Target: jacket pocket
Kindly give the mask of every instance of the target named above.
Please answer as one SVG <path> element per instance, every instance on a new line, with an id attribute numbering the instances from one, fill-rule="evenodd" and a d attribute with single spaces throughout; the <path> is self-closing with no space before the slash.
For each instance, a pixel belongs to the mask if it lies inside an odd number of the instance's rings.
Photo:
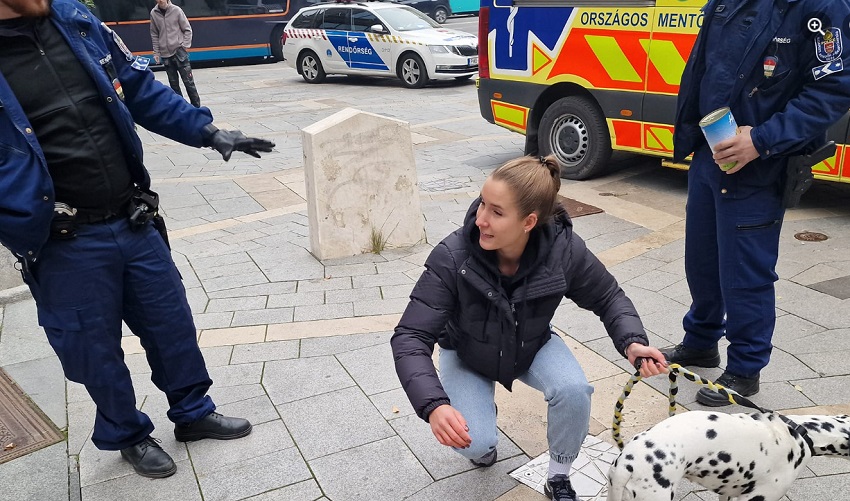
<path id="1" fill-rule="evenodd" d="M 500 360 L 501 358 L 500 347 L 496 345 L 481 341 L 470 336 L 466 336 L 463 343 L 462 348 L 457 350 L 459 358 L 471 368 L 482 375 L 494 381 L 498 381 Z"/>

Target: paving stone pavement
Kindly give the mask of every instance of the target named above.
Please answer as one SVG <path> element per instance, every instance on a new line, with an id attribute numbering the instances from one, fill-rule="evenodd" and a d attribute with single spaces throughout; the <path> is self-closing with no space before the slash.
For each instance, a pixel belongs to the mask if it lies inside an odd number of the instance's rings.
<path id="1" fill-rule="evenodd" d="M 500 461 L 491 469 L 480 469 L 437 443 L 411 409 L 395 375 L 388 340 L 432 246 L 457 227 L 486 175 L 502 162 L 522 154 L 523 137 L 486 123 L 479 115 L 474 83 L 445 84 L 420 90 L 405 90 L 393 80 L 339 77 L 323 85 L 308 85 L 283 63 L 195 70 L 197 84 L 219 127 L 234 128 L 276 141 L 275 151 L 258 159 L 236 153 L 228 164 L 211 151 L 188 148 L 139 128 L 155 188 L 160 194 L 173 249 L 196 320 L 199 342 L 215 384 L 210 392 L 222 413 L 249 417 L 256 427 L 249 437 L 233 442 L 176 443 L 165 415 L 167 403 L 151 382 L 143 350 L 129 331 L 123 343 L 140 406 L 157 425 L 155 435 L 178 464 L 178 473 L 165 481 L 140 478 L 113 452 L 97 451 L 90 441 L 95 408 L 82 387 L 63 378 L 60 366 L 38 326 L 33 300 L 12 295 L 0 309 L 0 363 L 65 434 L 68 440 L 0 466 L 0 499 L 37 501 L 174 500 L 234 501 L 385 500 L 536 500 L 544 498 L 511 478 L 508 473 L 545 451 L 546 404 L 536 392 L 519 384 L 512 395 L 499 388 Z M 777 322 L 773 361 L 763 374 L 763 389 L 754 400 L 765 407 L 792 412 L 850 413 L 850 317 L 845 312 L 847 288 L 840 279 L 850 276 L 848 187 L 817 183 L 801 208 L 788 212 L 783 232 L 777 291 Z M 427 241 L 414 247 L 319 262 L 310 253 L 299 130 L 348 106 L 411 122 Z M 612 174 L 583 183 L 565 182 L 561 194 L 604 209 L 603 213 L 575 219 L 576 231 L 612 271 L 636 305 L 655 345 L 668 345 L 681 339 L 681 319 L 689 303 L 683 268 L 685 173 L 658 167 L 658 162 L 616 155 Z M 595 388 L 590 433 L 611 443 L 610 422 L 614 402 L 628 378 L 629 366 L 614 350 L 597 317 L 565 301 L 552 322 L 581 362 Z M 850 462 L 817 457 L 787 495 L 788 501 L 811 501 L 839 497 L 850 488 Z M 666 417 L 666 380 L 657 378 L 637 387 L 626 406 L 624 431 L 628 437 Z M 675 499 L 685 501 L 717 500 L 717 496 L 684 482 Z M 792 235 L 803 230 L 826 232 L 831 239 L 820 243 L 800 243 Z M 694 410 L 696 387 L 682 383 L 678 401 Z M 720 370 L 704 370 L 706 377 L 716 377 Z"/>

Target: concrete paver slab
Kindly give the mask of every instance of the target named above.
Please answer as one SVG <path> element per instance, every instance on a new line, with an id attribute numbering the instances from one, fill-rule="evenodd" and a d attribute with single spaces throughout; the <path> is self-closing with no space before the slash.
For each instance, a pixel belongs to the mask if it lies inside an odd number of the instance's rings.
<path id="1" fill-rule="evenodd" d="M 342 353 L 336 356 L 339 361 L 367 396 L 401 387 L 398 377 L 395 373 L 395 367 L 391 348 L 388 342 L 378 345 Z"/>
<path id="2" fill-rule="evenodd" d="M 341 336 L 336 336 L 308 339 L 301 340 L 301 357 L 313 357 L 338 354 L 347 352 L 371 346 L 383 345 L 388 343 L 392 334 L 391 332 L 374 332 L 376 333 L 353 334 Z"/>
<path id="3" fill-rule="evenodd" d="M 298 358 L 300 346 L 300 341 L 275 341 L 275 342 L 247 344 L 234 346 L 230 363 L 237 364 L 255 362 L 260 362 Z"/>
<path id="4" fill-rule="evenodd" d="M 390 426 L 359 388 L 351 387 L 276 406 L 283 420 L 306 459 L 310 460 L 395 435 Z"/>
<path id="5" fill-rule="evenodd" d="M 517 457 L 498 462 L 490 468 L 479 468 L 435 482 L 408 498 L 411 501 L 430 501 L 435 499 L 474 501 L 482 501 L 496 499 L 516 486 L 517 482 L 507 474 L 526 462 L 528 458 L 524 456 Z"/>
<path id="6" fill-rule="evenodd" d="M 145 478 L 131 472 L 126 475 L 108 479 L 92 484 L 83 484 L 81 490 L 83 499 L 87 501 L 115 501 L 116 493 L 120 493 L 120 499 L 130 501 L 147 501 L 153 499 L 177 499 L 188 501 L 202 501 L 190 460 L 177 461 L 177 473 L 165 479 L 154 480 Z"/>
<path id="7" fill-rule="evenodd" d="M 390 424 L 434 479 L 438 480 L 477 468 L 470 461 L 451 449 L 439 443 L 434 436 L 429 425 L 424 422 L 414 415 L 394 420 Z M 498 460 L 502 461 L 520 455 L 527 457 L 516 445 L 501 432 L 498 432 Z"/>
<path id="8" fill-rule="evenodd" d="M 311 475 L 296 446 L 249 459 L 212 471 L 204 473 L 198 473 L 197 478 L 205 501 L 234 501 L 252 497 L 269 491 L 310 479 Z"/>
<path id="9" fill-rule="evenodd" d="M 0 490 L 3 499 L 16 500 L 53 500 L 60 501 L 69 499 L 68 455 L 66 443 L 61 442 L 39 450 L 6 463 L 0 464 L 0 477 L 3 481 Z"/>
<path id="10" fill-rule="evenodd" d="M 246 501 L 319 501 L 324 498 L 318 485 L 315 480 L 310 479 L 304 481 L 266 492 L 249 498 L 245 498 Z"/>
<path id="11" fill-rule="evenodd" d="M 386 420 L 390 421 L 411 415 L 415 415 L 415 412 L 406 395 L 402 388 L 399 388 L 388 391 L 374 394 L 368 397 Z"/>
<path id="12" fill-rule="evenodd" d="M 274 421 L 255 425 L 250 435 L 237 441 L 204 440 L 187 443 L 189 454 L 194 468 L 198 474 L 208 474 L 245 461 L 286 449 L 291 448 L 295 445 L 282 421 L 278 419 Z"/>
<path id="13" fill-rule="evenodd" d="M 298 359 L 267 362 L 263 378 L 263 385 L 275 405 L 282 404 L 349 387 L 356 384 L 334 357 L 327 356 L 304 359 Z"/>
<path id="14" fill-rule="evenodd" d="M 310 466 L 323 490 L 327 496 L 335 501 L 396 501 L 407 497 L 430 484 L 433 480 L 400 438 L 396 436 L 385 438 L 309 461 Z"/>

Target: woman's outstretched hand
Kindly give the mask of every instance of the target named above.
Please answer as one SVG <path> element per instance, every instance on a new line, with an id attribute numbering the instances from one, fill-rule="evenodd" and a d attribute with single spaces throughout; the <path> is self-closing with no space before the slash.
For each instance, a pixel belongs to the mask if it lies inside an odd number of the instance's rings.
<path id="1" fill-rule="evenodd" d="M 630 363 L 634 367 L 637 360 L 641 358 L 641 362 L 638 368 L 642 377 L 647 377 L 669 373 L 667 366 L 666 359 L 662 353 L 656 348 L 636 343 L 631 343 L 626 350 L 626 354 Z"/>
<path id="2" fill-rule="evenodd" d="M 431 412 L 428 417 L 432 432 L 439 442 L 444 445 L 459 448 L 467 448 L 471 443 L 471 438 L 468 432 L 468 426 L 462 414 L 447 403 L 438 407 Z"/>

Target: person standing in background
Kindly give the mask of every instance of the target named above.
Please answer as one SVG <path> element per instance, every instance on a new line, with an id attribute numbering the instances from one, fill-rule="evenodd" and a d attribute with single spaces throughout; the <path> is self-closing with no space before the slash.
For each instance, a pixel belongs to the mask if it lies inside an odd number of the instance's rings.
<path id="1" fill-rule="evenodd" d="M 194 80 L 187 50 L 191 47 L 192 39 L 192 30 L 187 18 L 181 8 L 172 4 L 170 0 L 156 0 L 156 5 L 150 12 L 150 29 L 154 58 L 157 63 L 162 63 L 165 67 L 170 86 L 177 94 L 182 96 L 179 80 L 181 77 L 192 105 L 200 108 L 200 98 Z"/>

